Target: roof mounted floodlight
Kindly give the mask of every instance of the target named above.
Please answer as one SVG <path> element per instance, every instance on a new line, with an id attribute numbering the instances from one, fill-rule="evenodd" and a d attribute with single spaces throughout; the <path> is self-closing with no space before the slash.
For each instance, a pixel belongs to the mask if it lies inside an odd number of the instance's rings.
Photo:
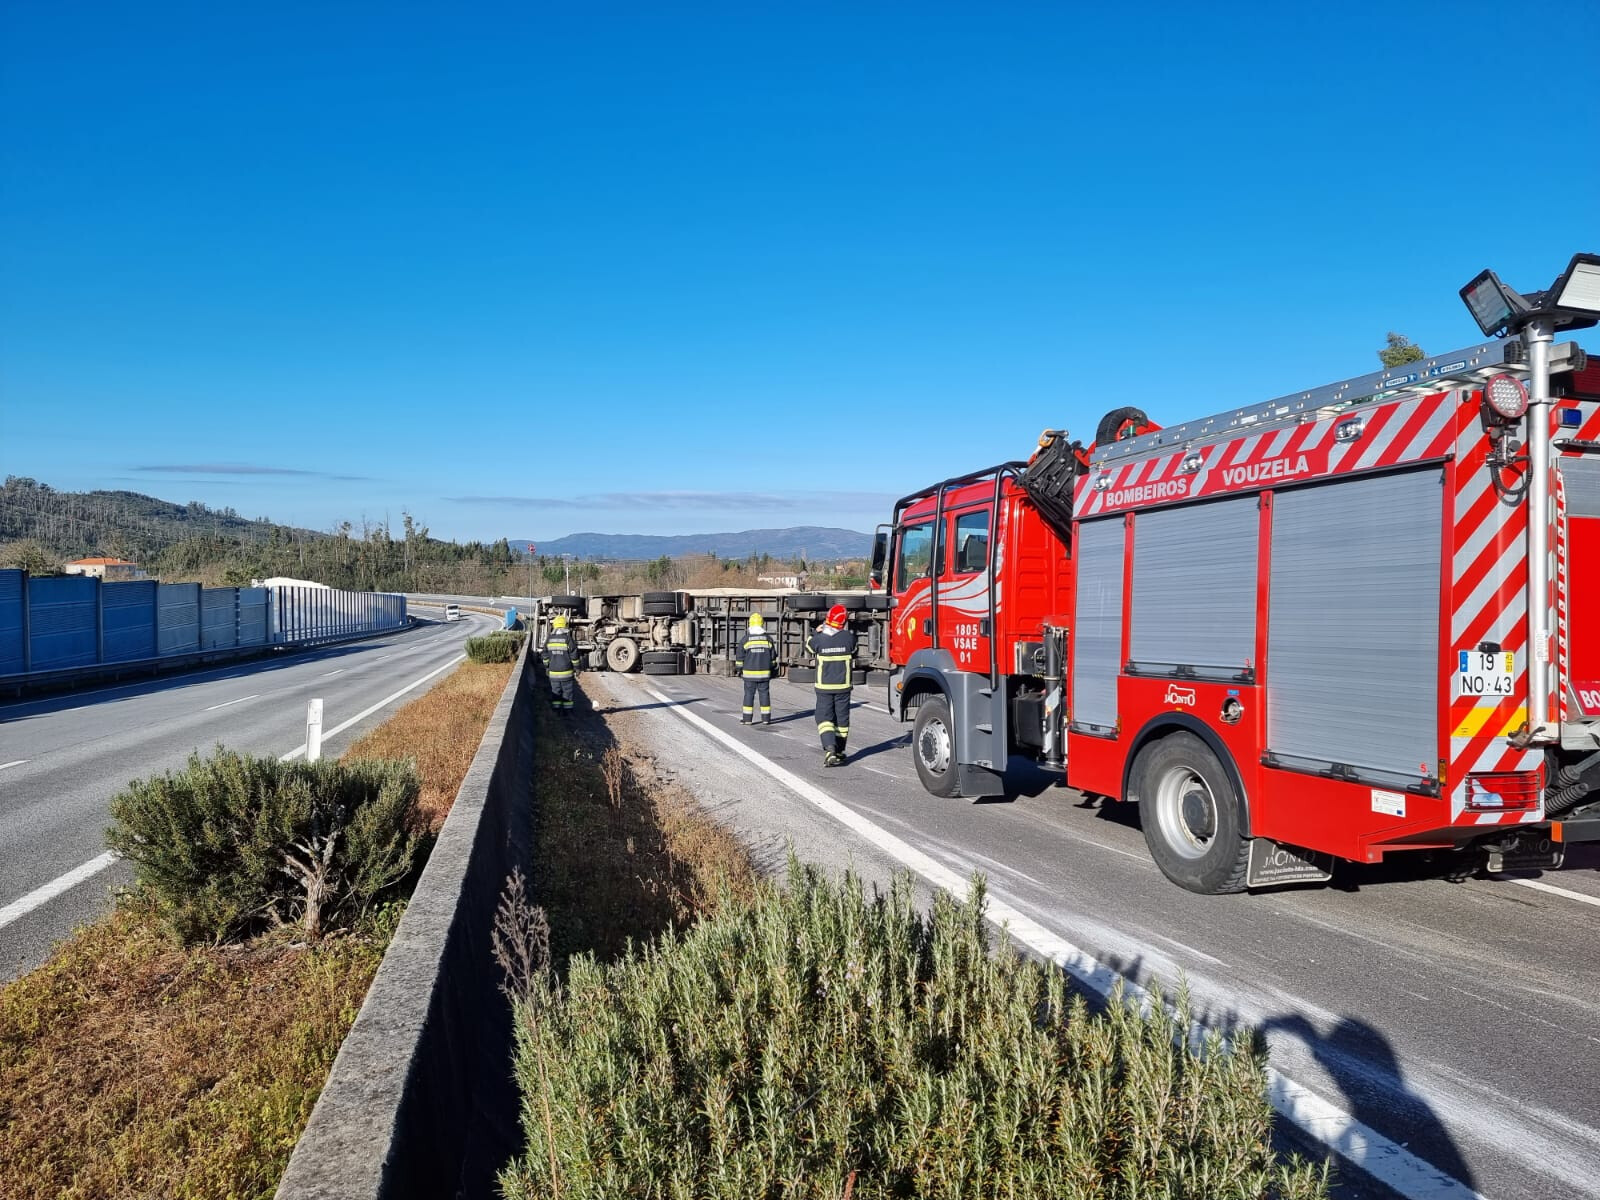
<path id="1" fill-rule="evenodd" d="M 1507 332 L 1516 317 L 1529 311 L 1531 307 L 1523 296 L 1504 284 L 1494 271 L 1486 269 L 1460 289 L 1460 295 L 1485 336 L 1497 336 Z"/>
<path id="2" fill-rule="evenodd" d="M 1556 281 L 1546 295 L 1551 298 L 1553 309 L 1562 314 L 1571 314 L 1585 325 L 1591 325 L 1600 320 L 1600 254 L 1578 254 L 1573 257 L 1566 270 Z M 1582 327 L 1575 323 L 1566 327 Z"/>
<path id="3" fill-rule="evenodd" d="M 1582 328 L 1600 323 L 1600 254 L 1576 254 L 1563 273 L 1546 291 L 1522 294 L 1504 284 L 1492 269 L 1482 271 L 1460 290 L 1460 295 L 1486 337 L 1520 333 L 1529 323 L 1540 322 L 1552 331 Z"/>

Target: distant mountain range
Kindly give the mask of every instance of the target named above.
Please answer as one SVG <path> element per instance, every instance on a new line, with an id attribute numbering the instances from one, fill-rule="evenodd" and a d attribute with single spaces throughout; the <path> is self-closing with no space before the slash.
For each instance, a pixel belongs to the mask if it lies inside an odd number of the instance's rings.
<path id="1" fill-rule="evenodd" d="M 645 560 L 668 556 L 711 554 L 726 558 L 741 558 L 762 553 L 784 559 L 803 558 L 809 561 L 868 558 L 874 535 L 840 528 L 803 526 L 777 529 L 761 529 L 727 533 L 710 533 L 672 536 L 578 533 L 552 540 L 534 542 L 537 554 L 552 556 L 567 555 L 590 559 L 621 560 Z M 525 552 L 530 543 L 526 539 L 510 541 L 512 548 Z"/>

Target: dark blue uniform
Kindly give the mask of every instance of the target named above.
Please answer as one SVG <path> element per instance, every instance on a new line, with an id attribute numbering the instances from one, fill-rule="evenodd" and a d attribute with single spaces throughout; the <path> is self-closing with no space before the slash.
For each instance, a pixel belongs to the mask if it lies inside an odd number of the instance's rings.
<path id="1" fill-rule="evenodd" d="M 807 646 L 816 657 L 816 721 L 825 757 L 825 765 L 835 765 L 843 760 L 849 731 L 852 672 L 856 646 L 856 635 L 847 628 L 837 628 L 824 624 L 811 634 Z"/>
<path id="2" fill-rule="evenodd" d="M 570 711 L 574 705 L 574 684 L 578 650 L 570 628 L 552 629 L 546 639 L 543 649 L 543 655 L 552 690 L 553 706 L 560 711 Z"/>
<path id="3" fill-rule="evenodd" d="M 741 723 L 751 724 L 758 703 L 761 722 L 771 722 L 770 684 L 775 660 L 774 645 L 763 627 L 751 627 L 741 643 L 735 665 L 743 679 L 743 701 Z"/>

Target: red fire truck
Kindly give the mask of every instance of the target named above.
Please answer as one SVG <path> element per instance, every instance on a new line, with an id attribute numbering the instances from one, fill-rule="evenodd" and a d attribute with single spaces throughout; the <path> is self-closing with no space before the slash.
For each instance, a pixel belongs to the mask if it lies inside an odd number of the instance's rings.
<path id="1" fill-rule="evenodd" d="M 1047 431 L 1035 456 L 948 480 L 900 500 L 885 534 L 879 577 L 891 597 L 889 708 L 912 727 L 912 757 L 924 786 L 937 796 L 998 796 L 1012 756 L 1028 756 L 1083 792 L 1137 805 L 1150 854 L 1171 880 L 1201 894 L 1329 878 L 1333 857 L 1369 863 L 1403 850 L 1485 850 L 1490 870 L 1559 865 L 1565 842 L 1600 839 L 1600 606 L 1600 367 L 1554 333 L 1594 324 L 1600 313 L 1600 256 L 1578 255 L 1549 291 L 1521 296 L 1486 271 L 1462 291 L 1487 339 L 1464 350 L 1162 429 L 1133 409 L 1112 414 L 1089 449 Z"/>

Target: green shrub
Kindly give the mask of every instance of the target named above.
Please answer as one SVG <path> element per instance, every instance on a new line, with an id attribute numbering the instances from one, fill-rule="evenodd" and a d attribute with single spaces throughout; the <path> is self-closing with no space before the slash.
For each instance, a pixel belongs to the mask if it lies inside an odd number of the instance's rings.
<path id="1" fill-rule="evenodd" d="M 499 631 L 486 635 L 467 639 L 466 652 L 471 661 L 479 663 L 490 663 L 511 662 L 517 658 L 526 634 L 512 631 Z"/>
<path id="2" fill-rule="evenodd" d="M 288 763 L 218 749 L 209 759 L 193 754 L 184 770 L 132 783 L 112 800 L 107 845 L 134 864 L 138 883 L 153 897 L 168 925 L 186 942 L 215 942 L 246 937 L 278 924 L 298 923 L 311 938 L 343 926 L 392 896 L 420 863 L 426 848 L 415 817 L 420 785 L 410 764 L 387 761 Z"/>
<path id="3" fill-rule="evenodd" d="M 851 875 L 838 884 L 793 865 L 787 893 L 768 887 L 755 901 L 603 967 L 586 955 L 572 959 L 564 986 L 547 971 L 529 980 L 518 1000 L 516 1061 L 527 1150 L 501 1173 L 504 1196 L 821 1197 L 1105 1197 L 1305 1198 L 1326 1196 L 1325 1170 L 1274 1156 L 1261 1044 L 1189 1043 L 1186 996 L 1172 1016 L 1158 1003 L 1148 1015 L 1118 996 L 1103 1015 L 1092 1015 L 1058 970 L 988 945 L 981 880 L 965 905 L 939 893 L 928 918 L 917 912 L 909 876 L 869 901 Z"/>

